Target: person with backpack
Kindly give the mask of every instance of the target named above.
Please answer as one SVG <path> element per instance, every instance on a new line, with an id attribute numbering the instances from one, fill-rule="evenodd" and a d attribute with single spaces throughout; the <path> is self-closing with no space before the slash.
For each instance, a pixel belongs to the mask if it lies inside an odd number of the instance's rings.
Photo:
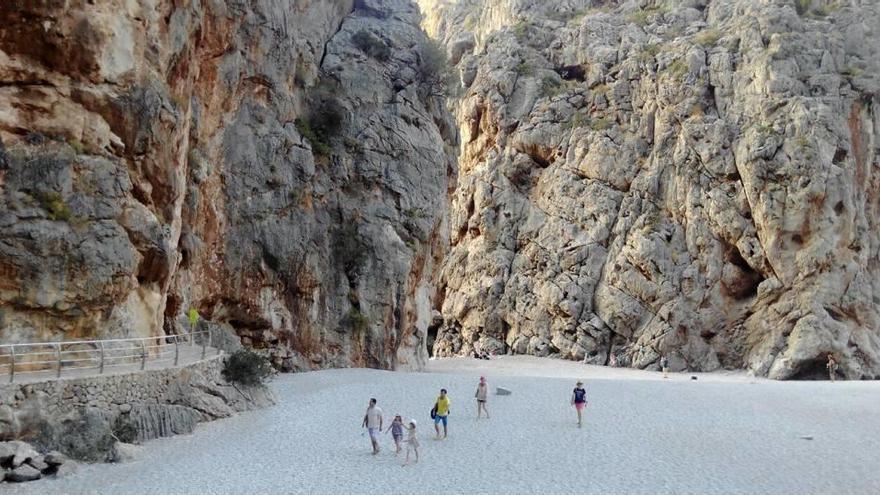
<path id="1" fill-rule="evenodd" d="M 578 381 L 571 397 L 571 404 L 576 408 L 578 420 L 577 424 L 580 429 L 582 426 L 582 412 L 586 404 L 586 392 L 583 386 L 583 381 Z"/>
<path id="2" fill-rule="evenodd" d="M 431 416 L 434 421 L 436 435 L 435 440 L 441 439 L 439 425 L 442 421 L 443 425 L 443 434 L 442 438 L 446 438 L 448 433 L 447 429 L 448 425 L 448 420 L 450 401 L 446 389 L 441 389 L 440 393 L 431 412 Z"/>

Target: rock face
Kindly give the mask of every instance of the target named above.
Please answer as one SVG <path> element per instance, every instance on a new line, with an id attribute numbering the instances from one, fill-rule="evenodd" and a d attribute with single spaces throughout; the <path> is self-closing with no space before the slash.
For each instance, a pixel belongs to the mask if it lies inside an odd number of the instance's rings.
<path id="1" fill-rule="evenodd" d="M 320 0 L 308 2 L 193 2 L 108 0 L 100 2 L 3 2 L 0 13 L 0 342 L 160 335 L 184 330 L 185 315 L 192 307 L 213 324 L 233 330 L 247 346 L 266 349 L 280 368 L 295 369 L 336 366 L 421 367 L 427 357 L 424 340 L 431 316 L 434 271 L 446 245 L 444 217 L 449 179 L 454 175 L 455 125 L 434 89 L 427 43 L 416 6 L 404 0 Z"/>
<path id="2" fill-rule="evenodd" d="M 541 0 L 420 1 L 429 33 L 444 41 L 463 88 L 454 106 L 461 133 L 460 176 L 449 213 L 451 246 L 438 284 L 443 316 L 433 351 L 438 355 L 469 354 L 477 341 L 487 350 L 557 356 L 605 365 L 613 354 L 621 364 L 656 369 L 661 354 L 668 356 L 671 369 L 747 368 L 773 378 L 804 378 L 823 373 L 826 353 L 836 353 L 847 378 L 880 377 L 880 98 L 880 7 L 874 2 L 633 1 Z"/>
<path id="3" fill-rule="evenodd" d="M 664 354 L 673 370 L 748 369 L 773 378 L 805 378 L 824 373 L 825 354 L 833 352 L 847 378 L 880 377 L 880 127 L 879 8 L 874 1 L 418 0 L 425 17 L 407 0 L 359 0 L 183 2 L 99 2 L 4 2 L 0 10 L 0 340 L 5 342 L 96 337 L 142 336 L 184 331 L 188 310 L 197 309 L 207 325 L 233 332 L 244 345 L 264 349 L 283 370 L 349 366 L 420 368 L 426 360 L 426 340 L 440 356 L 469 353 L 478 341 L 486 351 L 525 353 L 653 369 Z M 441 96 L 442 62 L 418 23 L 443 44 L 460 83 L 448 101 Z"/>

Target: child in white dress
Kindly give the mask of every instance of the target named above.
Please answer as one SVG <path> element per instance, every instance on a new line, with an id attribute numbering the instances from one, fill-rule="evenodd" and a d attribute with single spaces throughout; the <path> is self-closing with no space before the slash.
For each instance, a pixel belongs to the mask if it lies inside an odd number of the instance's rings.
<path id="1" fill-rule="evenodd" d="M 407 447 L 406 458 L 403 466 L 409 465 L 410 452 L 414 450 L 415 456 L 415 462 L 419 463 L 419 442 L 417 438 L 416 421 L 411 419 L 408 426 L 404 426 L 408 434 L 406 442 L 407 442 Z"/>

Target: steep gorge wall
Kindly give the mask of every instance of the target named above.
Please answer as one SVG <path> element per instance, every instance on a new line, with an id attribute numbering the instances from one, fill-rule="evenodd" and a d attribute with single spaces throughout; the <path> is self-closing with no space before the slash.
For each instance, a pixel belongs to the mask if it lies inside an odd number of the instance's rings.
<path id="1" fill-rule="evenodd" d="M 420 0 L 428 32 L 444 42 L 463 88 L 453 103 L 461 134 L 460 175 L 450 210 L 450 249 L 438 284 L 443 319 L 433 351 L 440 356 L 468 353 L 478 341 L 486 349 L 607 363 L 612 359 L 638 368 L 656 368 L 660 355 L 668 355 L 672 369 L 746 368 L 774 378 L 808 377 L 824 373 L 825 353 L 835 352 L 848 378 L 880 377 L 880 97 L 880 6 L 870 1 L 762 1 Z"/>
<path id="2" fill-rule="evenodd" d="M 229 327 L 253 347 L 268 349 L 276 364 L 285 369 L 343 366 L 421 367 L 426 359 L 424 335 L 430 319 L 434 269 L 446 244 L 443 221 L 449 180 L 456 170 L 445 149 L 455 146 L 454 125 L 425 75 L 424 44 L 417 7 L 403 0 L 228 1 L 47 1 L 0 4 L 0 340 L 6 342 L 155 335 L 183 331 L 186 312 L 192 307 L 213 324 Z"/>
<path id="3" fill-rule="evenodd" d="M 3 342 L 148 335 L 184 331 L 184 314 L 193 307 L 211 324 L 232 329 L 247 344 L 267 350 L 283 369 L 353 366 L 418 368 L 426 362 L 425 339 L 435 308 L 442 315 L 435 354 L 467 354 L 478 341 L 489 350 L 546 355 L 651 368 L 664 353 L 675 369 L 747 368 L 778 379 L 821 373 L 826 351 L 838 354 L 847 377 L 880 376 L 880 241 L 878 67 L 879 8 L 871 1 L 767 1 L 417 0 L 425 16 L 404 0 L 105 1 L 42 1 L 0 5 L 0 338 Z M 444 44 L 459 82 L 445 109 L 420 23 Z"/>

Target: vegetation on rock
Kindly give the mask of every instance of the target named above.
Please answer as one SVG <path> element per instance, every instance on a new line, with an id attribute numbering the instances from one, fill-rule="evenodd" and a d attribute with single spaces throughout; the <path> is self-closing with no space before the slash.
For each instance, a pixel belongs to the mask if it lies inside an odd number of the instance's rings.
<path id="1" fill-rule="evenodd" d="M 242 348 L 230 354 L 226 359 L 222 373 L 223 377 L 230 382 L 241 384 L 247 386 L 253 386 L 261 384 L 272 374 L 272 368 L 268 360 L 263 356 L 248 348 Z"/>

